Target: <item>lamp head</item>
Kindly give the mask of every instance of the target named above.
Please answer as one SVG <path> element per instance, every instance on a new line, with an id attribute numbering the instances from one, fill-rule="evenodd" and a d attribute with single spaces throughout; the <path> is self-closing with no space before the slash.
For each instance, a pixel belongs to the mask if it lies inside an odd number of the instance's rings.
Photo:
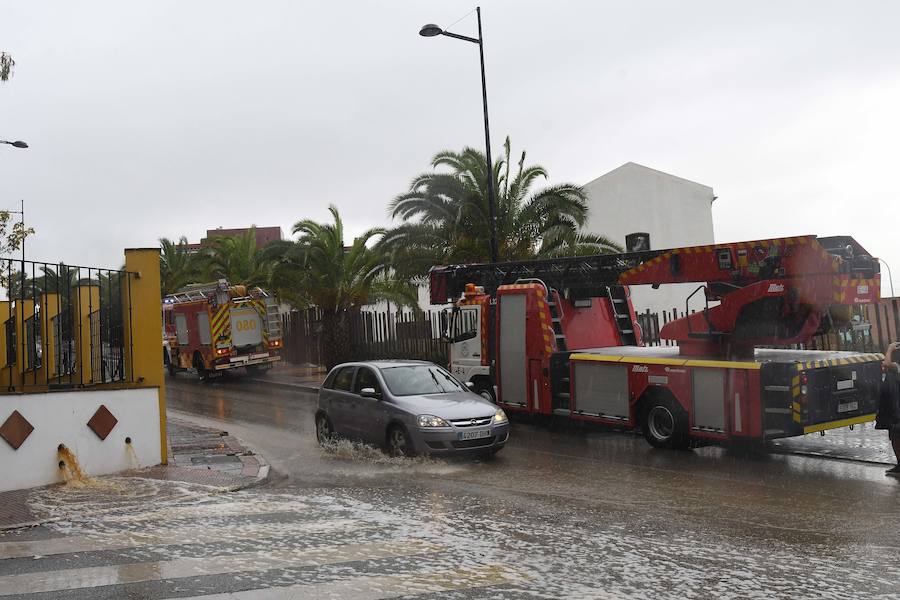
<path id="1" fill-rule="evenodd" d="M 425 24 L 420 30 L 419 34 L 424 37 L 433 37 L 442 34 L 443 32 L 442 28 L 435 24 Z"/>

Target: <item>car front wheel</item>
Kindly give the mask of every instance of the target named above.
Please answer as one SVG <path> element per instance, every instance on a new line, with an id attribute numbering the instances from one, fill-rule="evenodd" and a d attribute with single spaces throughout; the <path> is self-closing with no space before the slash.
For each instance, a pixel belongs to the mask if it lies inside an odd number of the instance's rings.
<path id="1" fill-rule="evenodd" d="M 394 425 L 387 431 L 387 449 L 389 454 L 394 457 L 401 456 L 413 456 L 412 447 L 406 429 L 399 425 Z"/>

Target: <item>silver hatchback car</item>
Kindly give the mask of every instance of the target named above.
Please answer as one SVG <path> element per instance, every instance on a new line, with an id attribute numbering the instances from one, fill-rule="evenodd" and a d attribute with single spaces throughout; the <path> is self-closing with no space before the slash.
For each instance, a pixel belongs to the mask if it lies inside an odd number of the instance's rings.
<path id="1" fill-rule="evenodd" d="M 496 453 L 504 447 L 509 435 L 509 421 L 504 411 L 489 401 L 471 391 L 444 369 L 430 362 L 418 361 L 371 361 L 340 364 L 331 370 L 318 393 L 318 409 L 315 416 L 317 437 L 321 443 L 336 435 L 382 446 L 393 455 L 468 453 Z"/>

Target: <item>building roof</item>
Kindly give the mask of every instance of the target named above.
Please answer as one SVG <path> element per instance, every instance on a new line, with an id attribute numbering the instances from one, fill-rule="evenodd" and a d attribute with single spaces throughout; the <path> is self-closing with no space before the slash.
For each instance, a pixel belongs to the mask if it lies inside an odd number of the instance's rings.
<path id="1" fill-rule="evenodd" d="M 256 244 L 257 248 L 261 248 L 272 242 L 282 240 L 282 232 L 280 227 L 255 227 L 255 232 Z M 234 228 L 226 229 L 222 228 L 208 229 L 206 237 L 201 240 L 197 247 L 208 246 L 215 237 L 237 237 L 245 234 L 254 227 L 246 228 Z"/>
<path id="2" fill-rule="evenodd" d="M 713 194 L 713 187 L 668 173 L 630 161 L 618 167 L 591 181 L 585 185 L 590 185 L 622 170 L 642 170 L 652 174 L 659 175 L 675 180 L 681 181 L 691 185 L 698 186 L 708 189 L 711 195 Z"/>

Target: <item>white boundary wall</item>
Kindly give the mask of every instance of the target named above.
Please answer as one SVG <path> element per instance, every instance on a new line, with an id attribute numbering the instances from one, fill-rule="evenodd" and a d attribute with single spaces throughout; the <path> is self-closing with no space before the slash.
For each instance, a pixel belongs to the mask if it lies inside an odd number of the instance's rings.
<path id="1" fill-rule="evenodd" d="M 17 451 L 0 437 L 0 491 L 27 488 L 64 481 L 59 465 L 57 450 L 59 443 L 65 444 L 75 455 L 86 475 L 102 475 L 133 468 L 157 465 L 161 460 L 161 447 L 159 401 L 159 389 L 149 388 L 110 390 L 80 390 L 74 391 L 0 395 L 0 424 L 16 409 L 32 424 L 34 430 Z M 86 424 L 102 404 L 119 420 L 105 440 L 101 440 Z M 125 444 L 125 437 L 131 437 L 138 464 L 136 465 Z"/>
<path id="2" fill-rule="evenodd" d="M 583 187 L 588 197 L 589 211 L 586 231 L 603 235 L 624 246 L 625 236 L 630 233 L 645 232 L 650 234 L 651 249 L 663 249 L 687 246 L 714 244 L 712 205 L 715 199 L 714 190 L 710 187 L 631 162 L 629 162 L 590 182 Z M 643 312 L 649 308 L 651 312 L 670 311 L 674 308 L 684 312 L 686 299 L 701 283 L 667 284 L 654 291 L 650 286 L 631 286 L 632 301 L 636 311 Z M 704 305 L 703 293 L 698 293 L 691 301 L 691 309 L 702 309 Z"/>

